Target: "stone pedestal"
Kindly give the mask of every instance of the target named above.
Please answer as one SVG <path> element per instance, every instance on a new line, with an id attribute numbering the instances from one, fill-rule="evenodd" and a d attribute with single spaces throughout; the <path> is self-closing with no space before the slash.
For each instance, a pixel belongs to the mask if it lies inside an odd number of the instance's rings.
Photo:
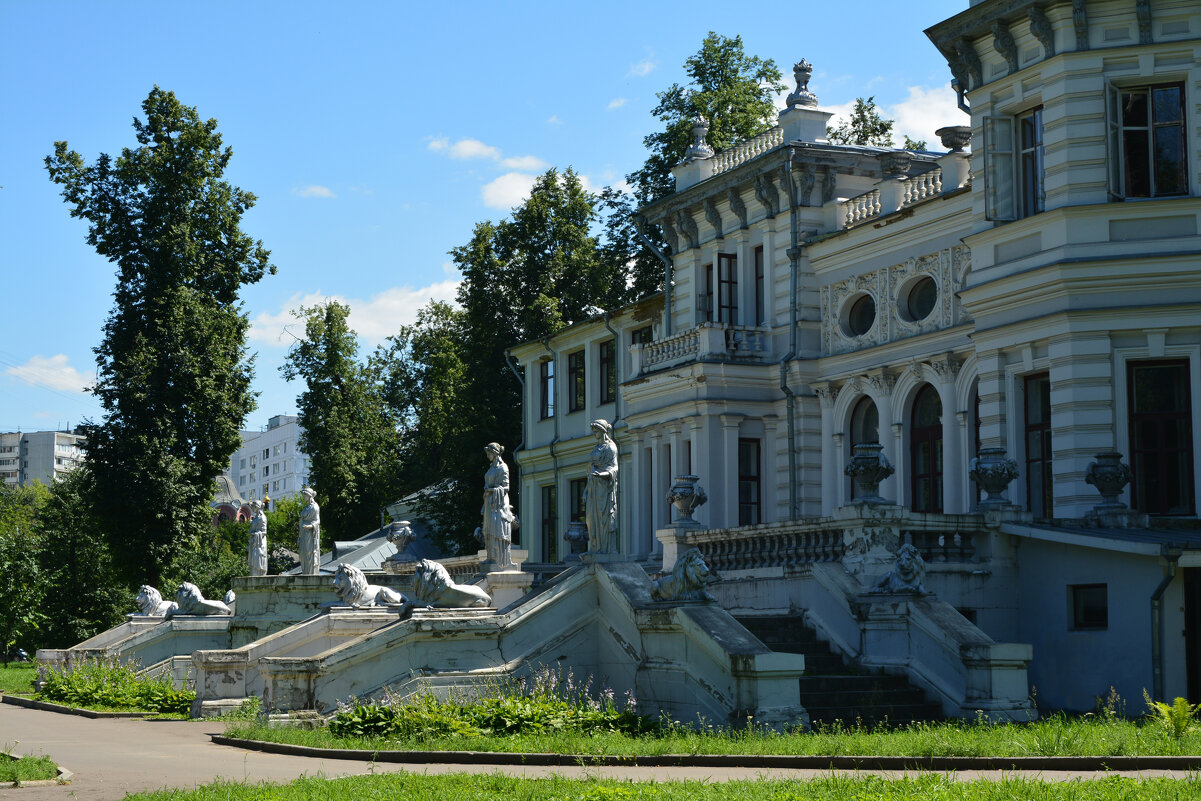
<path id="1" fill-rule="evenodd" d="M 484 549 L 477 552 L 480 565 L 479 567 L 480 573 L 487 574 L 495 572 L 520 572 L 522 564 L 528 559 L 529 553 L 527 549 L 517 549 L 515 548 L 510 550 L 512 565 L 507 567 L 501 567 L 495 562 L 487 559 L 487 553 Z"/>
<path id="2" fill-rule="evenodd" d="M 484 580 L 484 588 L 492 598 L 492 606 L 498 609 L 503 609 L 518 600 L 529 592 L 534 578 L 534 574 L 520 571 L 495 571 L 486 573 Z"/>
<path id="3" fill-rule="evenodd" d="M 656 530 L 655 537 L 662 547 L 663 561 L 662 571 L 668 572 L 672 570 L 680 553 L 690 547 L 685 540 L 688 533 L 704 529 L 704 527 L 694 522 L 689 525 L 677 521 L 677 524 L 661 529 Z"/>

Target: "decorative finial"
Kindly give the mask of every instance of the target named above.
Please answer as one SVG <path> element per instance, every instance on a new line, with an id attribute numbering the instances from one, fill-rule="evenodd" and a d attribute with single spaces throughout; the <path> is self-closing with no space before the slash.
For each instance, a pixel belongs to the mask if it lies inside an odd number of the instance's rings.
<path id="1" fill-rule="evenodd" d="M 817 96 L 808 90 L 808 84 L 813 72 L 813 66 L 804 58 L 794 65 L 794 75 L 797 85 L 796 90 L 787 97 L 786 101 L 788 108 L 799 107 L 815 107 L 819 104 Z"/>
<path id="2" fill-rule="evenodd" d="M 690 161 L 696 159 L 707 159 L 712 157 L 716 151 L 707 143 L 706 139 L 709 129 L 708 119 L 699 114 L 692 121 L 693 143 L 685 150 L 684 161 Z"/>

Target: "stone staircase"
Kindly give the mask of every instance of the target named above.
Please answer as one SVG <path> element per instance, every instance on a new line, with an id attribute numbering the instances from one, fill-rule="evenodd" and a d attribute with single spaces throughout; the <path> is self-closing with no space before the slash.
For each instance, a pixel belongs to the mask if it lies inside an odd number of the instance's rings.
<path id="1" fill-rule="evenodd" d="M 818 639 L 815 631 L 805 626 L 799 615 L 765 617 L 741 617 L 737 620 L 773 651 L 804 654 L 805 658 L 805 674 L 800 679 L 800 702 L 808 710 L 813 725 L 832 723 L 837 720 L 852 726 L 857 721 L 869 726 L 885 723 L 896 725 L 917 721 L 940 720 L 944 718 L 940 704 L 927 700 L 922 690 L 912 685 L 905 676 L 862 671 L 855 666 L 846 664 L 840 656 L 832 652 L 828 643 Z"/>

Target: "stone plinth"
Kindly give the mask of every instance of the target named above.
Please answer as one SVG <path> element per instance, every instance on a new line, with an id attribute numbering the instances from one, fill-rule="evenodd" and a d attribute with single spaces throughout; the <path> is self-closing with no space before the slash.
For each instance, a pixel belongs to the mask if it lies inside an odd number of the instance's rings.
<path id="1" fill-rule="evenodd" d="M 661 543 L 663 554 L 663 564 L 661 569 L 665 572 L 671 571 L 675 566 L 679 554 L 691 546 L 686 541 L 687 534 L 705 529 L 698 523 L 690 523 L 678 522 L 671 526 L 656 530 L 655 534 L 656 540 Z"/>
<path id="2" fill-rule="evenodd" d="M 528 593 L 534 578 L 534 574 L 515 570 L 489 572 L 485 575 L 483 584 L 485 589 L 492 598 L 492 606 L 498 609 L 502 609 L 515 602 Z"/>
<path id="3" fill-rule="evenodd" d="M 478 550 L 477 555 L 479 562 L 479 569 L 481 573 L 487 574 L 495 572 L 520 572 L 523 564 L 528 558 L 529 553 L 527 549 L 511 549 L 511 557 L 512 565 L 507 567 L 502 567 L 493 561 L 487 559 L 487 554 L 486 550 Z"/>

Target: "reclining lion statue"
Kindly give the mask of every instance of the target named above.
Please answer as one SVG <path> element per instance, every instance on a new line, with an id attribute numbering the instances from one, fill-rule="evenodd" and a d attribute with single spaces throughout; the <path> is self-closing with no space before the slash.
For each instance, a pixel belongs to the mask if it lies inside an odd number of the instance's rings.
<path id="1" fill-rule="evenodd" d="M 444 566 L 433 560 L 421 559 L 416 567 L 414 577 L 414 596 L 418 605 L 439 608 L 465 608 L 486 607 L 491 604 L 491 596 L 482 589 L 472 585 L 455 584 Z"/>
<path id="2" fill-rule="evenodd" d="M 651 591 L 651 599 L 659 601 L 713 601 L 713 597 L 703 588 L 711 573 L 700 551 L 696 548 L 690 548 L 679 555 L 672 571 L 654 580 Z"/>
<path id="3" fill-rule="evenodd" d="M 167 613 L 165 617 L 189 615 L 203 616 L 226 615 L 232 615 L 233 611 L 229 605 L 234 602 L 234 594 L 232 590 L 226 593 L 225 602 L 205 599 L 197 586 L 189 582 L 182 582 L 175 596 L 175 603 L 177 608 Z"/>
<path id="4" fill-rule="evenodd" d="M 408 599 L 402 594 L 390 588 L 378 585 L 369 584 L 363 572 L 352 564 L 340 564 L 336 572 L 333 581 L 334 590 L 341 603 L 354 607 L 371 607 L 379 605 L 409 606 Z"/>
<path id="5" fill-rule="evenodd" d="M 177 609 L 177 603 L 170 601 L 164 601 L 160 593 L 155 587 L 148 585 L 141 585 L 136 599 L 136 603 L 139 610 L 139 614 L 149 616 L 163 616 L 173 612 Z"/>

